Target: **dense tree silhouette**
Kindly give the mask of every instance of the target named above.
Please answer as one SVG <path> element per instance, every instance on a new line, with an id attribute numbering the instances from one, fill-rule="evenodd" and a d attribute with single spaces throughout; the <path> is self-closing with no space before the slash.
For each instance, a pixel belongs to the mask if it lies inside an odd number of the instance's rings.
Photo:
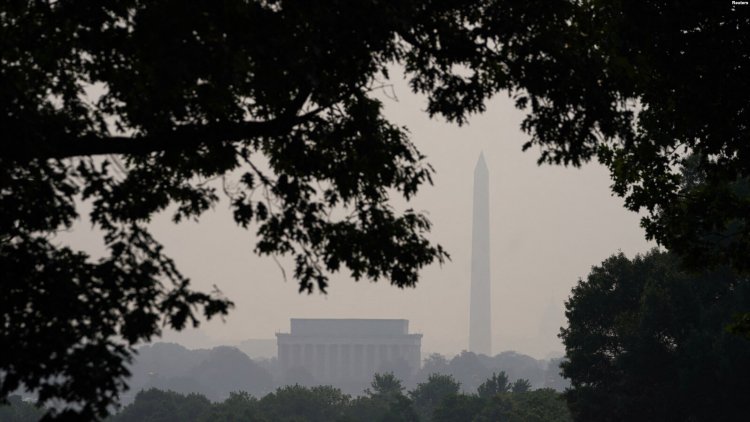
<path id="1" fill-rule="evenodd" d="M 267 420 L 282 421 L 288 421 L 301 420 L 315 422 L 323 422 L 340 420 L 344 412 L 344 406 L 349 402 L 349 396 L 342 394 L 340 390 L 327 386 L 303 387 L 298 385 L 281 387 L 275 392 L 267 395 L 258 402 L 260 409 L 266 416 Z"/>
<path id="2" fill-rule="evenodd" d="M 514 393 L 522 393 L 527 392 L 531 390 L 531 385 L 529 381 L 525 379 L 517 379 L 511 386 L 510 390 Z"/>
<path id="3" fill-rule="evenodd" d="M 426 421 L 441 422 L 473 421 L 476 416 L 481 412 L 486 403 L 486 399 L 473 395 L 458 394 L 445 397 L 434 411 L 431 418 Z"/>
<path id="4" fill-rule="evenodd" d="M 382 421 L 415 422 L 420 419 L 412 406 L 412 402 L 408 396 L 404 394 L 404 387 L 401 381 L 392 373 L 376 373 L 369 387 L 364 391 L 364 395 L 353 400 L 346 414 L 347 419 L 356 421 L 363 420 Z"/>
<path id="5" fill-rule="evenodd" d="M 738 421 L 746 419 L 749 409 L 746 398 L 750 390 L 745 375 L 750 372 L 750 340 L 726 332 L 723 327 L 735 312 L 745 311 L 750 299 L 750 279 L 733 275 L 731 271 L 718 271 L 696 275 L 682 270 L 675 255 L 655 250 L 630 260 L 621 254 L 613 256 L 594 268 L 586 279 L 579 282 L 566 305 L 569 326 L 561 331 L 568 359 L 562 363 L 563 374 L 571 380 L 571 387 L 565 394 L 575 420 L 628 421 L 694 420 L 699 421 L 723 420 Z"/>
<path id="6" fill-rule="evenodd" d="M 330 386 L 305 387 L 297 385 L 283 387 L 258 399 L 244 392 L 234 392 L 225 401 L 211 403 L 203 396 L 196 394 L 181 394 L 156 390 L 143 391 L 137 395 L 135 401 L 111 418 L 112 422 L 146 422 L 169 421 L 194 422 L 225 421 L 270 422 L 315 422 L 319 421 L 358 422 L 437 421 L 448 422 L 487 421 L 551 422 L 567 422 L 571 420 L 561 394 L 549 389 L 520 392 L 503 392 L 486 397 L 458 393 L 458 385 L 449 377 L 439 375 L 432 377 L 431 386 L 423 385 L 405 395 L 399 381 L 390 374 L 375 375 L 371 388 L 363 395 L 353 398 Z M 424 399 L 428 399 L 430 412 L 426 412 Z M 437 395 L 429 393 L 424 388 L 433 390 Z"/>
<path id="7" fill-rule="evenodd" d="M 111 418 L 111 422 L 138 421 L 151 421 L 174 422 L 193 420 L 200 420 L 201 416 L 209 412 L 211 408 L 211 402 L 204 396 L 194 393 L 184 395 L 170 391 L 163 391 L 156 389 L 149 389 L 138 393 L 135 399 L 136 405 L 127 406 L 122 412 Z"/>
<path id="8" fill-rule="evenodd" d="M 478 396 L 482 398 L 489 398 L 497 395 L 498 394 L 507 392 L 511 390 L 511 384 L 505 372 L 498 373 L 493 373 L 491 377 L 481 384 L 477 389 Z"/>
<path id="9" fill-rule="evenodd" d="M 66 410 L 85 418 L 103 416 L 125 386 L 126 366 L 136 344 L 157 336 L 163 323 L 177 329 L 229 311 L 232 303 L 218 293 L 195 292 L 146 228 L 153 215 L 171 207 L 175 221 L 195 219 L 218 202 L 220 178 L 238 224 L 258 231 L 257 253 L 292 255 L 301 291 L 326 290 L 329 273 L 347 268 L 354 278 L 385 279 L 399 287 L 415 286 L 419 268 L 447 257 L 442 248 L 426 240 L 430 223 L 420 212 L 396 212 L 386 203 L 390 193 L 412 198 L 421 184 L 430 182 L 431 169 L 409 140 L 407 130 L 388 122 L 369 93 L 385 82 L 390 64 L 402 64 L 413 90 L 428 95 L 427 112 L 461 124 L 496 92 L 507 90 L 527 115 L 522 127 L 532 136 L 526 147 L 541 146 L 541 161 L 577 165 L 596 158 L 611 169 L 614 192 L 625 198 L 628 209 L 646 211 L 646 234 L 700 267 L 724 263 L 747 271 L 750 249 L 749 198 L 737 189 L 749 175 L 747 94 L 749 15 L 738 7 L 695 1 L 607 2 L 594 0 L 310 1 L 159 1 L 59 2 L 4 1 L 0 10 L 0 239 L 2 343 L 15 345 L 0 357 L 0 399 L 21 386 L 38 393 L 41 402 L 58 398 L 73 404 Z M 90 221 L 103 232 L 107 255 L 98 260 L 54 241 L 54 233 L 70 227 L 79 214 L 80 198 L 91 202 Z M 689 156 L 696 156 L 701 184 L 687 186 L 677 168 Z"/>
<path id="10" fill-rule="evenodd" d="M 460 385 L 451 375 L 437 374 L 430 374 L 426 382 L 418 384 L 415 389 L 409 392 L 409 397 L 413 400 L 413 405 L 420 420 L 425 421 L 430 420 L 437 406 L 448 396 L 454 396 L 458 394 L 460 389 Z"/>
<path id="11" fill-rule="evenodd" d="M 228 311 L 232 303 L 218 294 L 196 293 L 146 228 L 153 215 L 173 205 L 175 221 L 195 218 L 218 202 L 218 186 L 208 182 L 222 176 L 238 225 L 258 228 L 257 253 L 292 255 L 301 291 L 326 290 L 328 273 L 347 267 L 354 278 L 385 279 L 401 288 L 415 285 L 419 268 L 447 256 L 441 248 L 430 244 L 424 236 L 430 225 L 424 215 L 408 210 L 398 214 L 386 203 L 389 195 L 413 196 L 420 184 L 430 181 L 431 170 L 409 140 L 406 131 L 382 118 L 380 102 L 367 95 L 380 84 L 386 67 L 405 50 L 394 34 L 412 27 L 403 17 L 432 14 L 415 2 L 290 2 L 200 1 L 187 6 L 175 1 L 144 2 L 125 0 L 105 4 L 56 2 L 5 2 L 0 17 L 2 50 L 0 121 L 4 136 L 0 151 L 0 271 L 3 275 L 2 342 L 16 347 L 0 359 L 2 399 L 21 385 L 38 393 L 41 402 L 56 398 L 73 404 L 68 410 L 85 419 L 103 415 L 125 385 L 125 363 L 132 357 L 133 345 L 159 334 L 162 323 L 177 329 Z M 108 254 L 99 261 L 54 241 L 50 235 L 70 227 L 79 214 L 77 204 L 81 198 L 93 204 L 88 219 L 103 232 Z"/>
<path id="12" fill-rule="evenodd" d="M 472 420 L 478 422 L 504 421 L 535 422 L 572 422 L 571 416 L 560 394 L 550 389 L 540 389 L 533 391 L 520 392 L 499 394 L 493 397 L 489 401 Z"/>
<path id="13" fill-rule="evenodd" d="M 741 271 L 750 270 L 750 198 L 746 188 L 750 170 L 750 156 L 747 99 L 750 95 L 750 83 L 745 75 L 750 71 L 750 56 L 738 52 L 747 51 L 750 43 L 750 9 L 742 6 L 696 1 L 661 0 L 644 2 L 579 1 L 526 2 L 525 7 L 513 2 L 485 2 L 490 8 L 476 28 L 479 33 L 491 32 L 500 46 L 487 62 L 497 64 L 502 86 L 510 88 L 518 106 L 528 112 L 522 125 L 532 137 L 524 148 L 538 146 L 541 150 L 540 162 L 578 165 L 594 158 L 610 168 L 613 192 L 624 198 L 626 208 L 644 213 L 642 223 L 647 235 L 685 258 L 686 263 L 697 269 L 727 264 Z M 693 172 L 700 176 L 700 184 L 686 184 L 680 169 L 693 156 L 696 160 Z M 427 84 L 428 93 L 435 86 Z"/>

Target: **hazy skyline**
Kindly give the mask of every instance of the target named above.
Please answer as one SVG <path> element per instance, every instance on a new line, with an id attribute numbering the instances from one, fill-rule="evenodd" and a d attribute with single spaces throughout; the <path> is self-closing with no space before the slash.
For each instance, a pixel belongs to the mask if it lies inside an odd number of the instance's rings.
<path id="1" fill-rule="evenodd" d="M 521 146 L 529 137 L 519 130 L 523 114 L 513 108 L 512 101 L 502 95 L 490 102 L 484 115 L 475 116 L 463 127 L 427 118 L 424 98 L 412 94 L 399 78 L 394 89 L 398 102 L 382 94 L 387 118 L 409 128 L 412 140 L 435 169 L 434 186 L 423 186 L 418 196 L 408 204 L 399 199 L 392 201 L 397 210 L 410 207 L 427 212 L 434 226 L 430 238 L 445 247 L 451 255 L 451 261 L 424 269 L 417 288 L 402 290 L 385 283 L 353 282 L 346 272 L 332 276 L 328 295 L 298 294 L 290 260 L 279 258 L 288 280 L 271 257 L 259 258 L 253 252 L 255 226 L 248 232 L 235 225 L 225 199 L 197 223 L 172 224 L 167 211 L 150 224 L 153 233 L 197 289 L 210 290 L 215 283 L 236 305 L 224 322 L 213 321 L 195 330 L 165 337 L 192 347 L 234 343 L 250 338 L 273 338 L 276 332 L 289 330 L 289 318 L 408 318 L 411 332 L 423 333 L 422 351 L 452 355 L 468 348 L 472 196 L 473 168 L 482 150 L 490 171 L 490 209 L 492 296 L 492 352 L 514 350 L 540 358 L 562 349 L 554 328 L 564 324 L 563 303 L 579 278 L 586 276 L 590 268 L 620 249 L 629 256 L 647 251 L 653 245 L 646 242 L 636 214 L 624 210 L 621 198 L 611 197 L 608 171 L 594 162 L 580 169 L 537 165 L 538 151 L 521 152 Z M 101 238 L 90 231 L 88 223 L 82 222 L 59 238 L 94 254 L 101 250 Z"/>

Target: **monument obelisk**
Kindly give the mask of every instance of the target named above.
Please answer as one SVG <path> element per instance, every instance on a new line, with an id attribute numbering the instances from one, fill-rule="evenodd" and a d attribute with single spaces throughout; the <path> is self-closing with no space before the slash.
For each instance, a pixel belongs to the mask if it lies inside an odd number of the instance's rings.
<path id="1" fill-rule="evenodd" d="M 481 152 L 474 171 L 473 210 L 472 244 L 471 279 L 470 312 L 469 351 L 476 353 L 491 356 L 491 293 L 489 251 L 489 186 L 488 169 L 483 154 Z"/>

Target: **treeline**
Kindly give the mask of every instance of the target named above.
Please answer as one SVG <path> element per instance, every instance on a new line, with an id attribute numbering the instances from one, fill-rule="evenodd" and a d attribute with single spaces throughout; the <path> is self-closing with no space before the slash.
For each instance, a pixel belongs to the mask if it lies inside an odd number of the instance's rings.
<path id="1" fill-rule="evenodd" d="M 437 422 L 492 421 L 503 420 L 537 422 L 572 421 L 560 394 L 551 389 L 531 390 L 529 380 L 521 379 L 511 383 L 506 374 L 501 372 L 484 381 L 473 394 L 461 393 L 461 384 L 450 375 L 434 374 L 408 392 L 400 380 L 390 373 L 376 374 L 369 388 L 361 396 L 353 397 L 332 386 L 307 387 L 298 385 L 281 387 L 259 399 L 246 392 L 234 392 L 223 402 L 213 402 L 201 394 L 183 394 L 155 389 L 142 391 L 137 394 L 133 403 L 122 409 L 120 413 L 110 418 L 109 422 L 173 422 L 246 421 L 250 422 L 291 421 L 319 422 L 342 421 L 433 421 Z"/>
<path id="2" fill-rule="evenodd" d="M 476 391 L 480 384 L 484 382 L 489 374 L 502 372 L 512 379 L 524 379 L 529 381 L 533 389 L 546 388 L 562 391 L 569 386 L 569 382 L 561 376 L 560 365 L 564 359 L 558 358 L 547 360 L 539 360 L 527 355 L 511 351 L 502 352 L 494 356 L 488 356 L 465 351 L 449 359 L 439 354 L 431 354 L 424 361 L 422 367 L 411 380 L 410 386 L 415 386 L 418 382 L 423 382 L 432 374 L 443 374 L 453 376 L 461 385 L 462 391 L 468 393 Z"/>
<path id="3" fill-rule="evenodd" d="M 448 421 L 491 420 L 546 421 L 571 420 L 560 394 L 550 387 L 561 390 L 565 382 L 560 376 L 560 359 L 538 360 L 526 355 L 508 351 L 493 357 L 464 352 L 449 359 L 439 354 L 429 355 L 420 370 L 413 374 L 392 372 L 375 376 L 371 384 L 332 386 L 322 386 L 311 378 L 297 383 L 282 376 L 275 359 L 253 360 L 236 348 L 224 346 L 211 349 L 190 350 L 176 344 L 158 343 L 140 348 L 137 360 L 131 365 L 130 390 L 121 397 L 122 409 L 110 422 L 145 421 L 282 421 L 286 420 L 365 421 Z M 0 406 L 0 422 L 37 422 L 46 410 L 35 407 L 30 400 L 33 396 L 22 397 L 18 395 L 10 398 L 10 405 Z"/>
<path id="4" fill-rule="evenodd" d="M 174 343 L 157 343 L 139 348 L 137 357 L 129 368 L 132 375 L 129 381 L 130 390 L 121 395 L 121 404 L 126 405 L 133 401 L 138 391 L 153 388 L 185 394 L 198 393 L 215 402 L 227 399 L 231 391 L 245 391 L 254 396 L 260 397 L 286 385 L 299 385 L 309 387 L 323 384 L 302 368 L 286 373 L 280 370 L 276 359 L 251 359 L 237 348 L 224 346 L 208 349 L 191 350 Z M 532 388 L 552 388 L 560 392 L 569 385 L 560 375 L 560 359 L 538 360 L 526 355 L 511 351 L 506 351 L 493 356 L 478 355 L 470 352 L 463 352 L 451 358 L 435 353 L 425 359 L 422 368 L 413 373 L 408 367 L 393 367 L 379 368 L 377 372 L 393 372 L 407 389 L 412 389 L 435 373 L 450 375 L 461 384 L 461 392 L 472 393 L 491 373 L 504 372 L 512 379 L 524 378 L 531 383 Z M 345 394 L 358 395 L 369 386 L 367 379 L 363 381 L 335 384 Z"/>
<path id="5" fill-rule="evenodd" d="M 462 393 L 462 385 L 450 375 L 433 374 L 408 392 L 402 382 L 392 373 L 376 374 L 370 386 L 359 396 L 351 396 L 332 386 L 284 386 L 260 398 L 244 391 L 232 392 L 226 400 L 215 403 L 202 394 L 192 393 L 185 394 L 153 388 L 138 392 L 134 401 L 106 422 L 205 422 L 220 421 L 265 422 L 353 422 L 357 421 L 410 422 L 457 422 L 474 421 L 563 422 L 572 421 L 561 394 L 551 389 L 532 390 L 529 380 L 519 378 L 512 383 L 503 371 L 488 378 L 471 394 Z M 10 405 L 0 407 L 0 422 L 37 422 L 45 410 L 23 401 L 17 396 L 12 396 Z"/>
<path id="6" fill-rule="evenodd" d="M 494 356 L 490 356 L 464 351 L 450 359 L 434 352 L 424 360 L 421 368 L 415 372 L 403 361 L 403 365 L 395 364 L 382 366 L 375 372 L 384 373 L 393 373 L 404 385 L 407 389 L 412 389 L 424 382 L 433 374 L 442 374 L 451 376 L 460 383 L 462 392 L 469 393 L 476 391 L 479 386 L 490 374 L 504 372 L 512 379 L 525 378 L 534 389 L 547 388 L 563 391 L 570 383 L 560 375 L 562 358 L 547 360 L 537 360 L 530 356 L 507 350 Z M 260 363 L 269 368 L 277 387 L 296 384 L 309 387 L 323 384 L 302 367 L 284 373 L 277 368 L 275 359 Z M 340 381 L 332 386 L 341 389 L 345 394 L 359 395 L 370 383 L 366 380 Z"/>
<path id="7" fill-rule="evenodd" d="M 173 391 L 184 394 L 198 393 L 213 401 L 220 401 L 229 397 L 231 391 L 244 391 L 254 396 L 259 397 L 271 392 L 278 386 L 273 377 L 275 363 L 266 361 L 254 361 L 235 347 L 223 346 L 207 349 L 191 350 L 175 343 L 157 343 L 139 348 L 137 355 L 129 369 L 131 376 L 128 382 L 130 390 L 122 395 L 121 404 L 128 404 L 133 401 L 135 393 L 141 390 L 153 388 Z"/>

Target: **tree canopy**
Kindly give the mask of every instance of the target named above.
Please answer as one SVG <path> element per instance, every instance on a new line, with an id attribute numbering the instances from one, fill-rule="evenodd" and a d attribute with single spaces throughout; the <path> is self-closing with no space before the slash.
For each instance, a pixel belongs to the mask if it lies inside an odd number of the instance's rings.
<path id="1" fill-rule="evenodd" d="M 0 122 L 5 136 L 0 149 L 0 268 L 3 274 L 2 341 L 17 346 L 0 360 L 2 398 L 22 385 L 39 393 L 40 403 L 56 397 L 77 405 L 70 409 L 86 418 L 104 415 L 124 387 L 125 365 L 132 355 L 134 344 L 151 339 L 164 323 L 177 329 L 228 311 L 232 303 L 217 293 L 195 292 L 147 230 L 148 220 L 172 205 L 175 221 L 196 218 L 218 202 L 220 188 L 209 181 L 221 177 L 238 225 L 258 228 L 257 253 L 293 255 L 301 291 L 326 290 L 328 273 L 347 267 L 354 278 L 386 279 L 401 288 L 415 285 L 419 268 L 448 256 L 424 237 L 431 224 L 423 215 L 409 210 L 399 214 L 386 203 L 390 194 L 412 197 L 420 184 L 430 181 L 431 169 L 408 139 L 407 132 L 382 118 L 380 102 L 368 97 L 389 65 L 404 51 L 393 35 L 411 24 L 402 20 L 422 7 L 415 3 L 228 1 L 221 2 L 125 1 L 96 4 L 80 2 L 4 2 L 0 16 L 1 86 Z M 98 261 L 53 240 L 54 233 L 70 227 L 79 214 L 79 200 L 91 201 L 90 222 L 103 231 L 108 254 Z"/>
<path id="2" fill-rule="evenodd" d="M 731 271 L 715 271 L 696 275 L 682 269 L 675 255 L 655 250 L 630 260 L 621 254 L 613 256 L 594 268 L 586 279 L 579 282 L 566 305 L 568 322 L 561 335 L 566 349 L 567 360 L 562 363 L 563 375 L 571 380 L 571 388 L 564 393 L 575 420 L 631 421 L 636 420 L 712 420 L 739 421 L 747 418 L 748 406 L 746 398 L 750 390 L 745 376 L 750 372 L 750 340 L 725 332 L 724 327 L 734 313 L 745 311 L 750 299 L 750 277 L 736 277 Z"/>
<path id="3" fill-rule="evenodd" d="M 412 401 L 420 420 L 429 420 L 436 408 L 446 397 L 459 394 L 460 384 L 451 375 L 437 374 L 430 374 L 426 382 L 418 384 L 414 390 L 409 392 L 409 396 Z"/>
<path id="4" fill-rule="evenodd" d="M 491 396 L 483 397 L 458 393 L 458 384 L 448 376 L 440 375 L 430 377 L 430 381 L 405 394 L 398 380 L 390 374 L 378 374 L 365 394 L 358 397 L 352 397 L 331 386 L 302 387 L 298 385 L 281 387 L 274 392 L 258 398 L 243 392 L 234 392 L 225 401 L 211 403 L 203 396 L 196 394 L 186 395 L 152 389 L 139 392 L 133 403 L 111 418 L 113 422 L 183 421 L 188 422 L 220 421 L 305 422 L 329 421 L 368 422 L 414 421 L 427 422 L 509 421 L 528 422 L 569 422 L 571 418 L 560 393 L 547 389 L 518 392 L 504 392 Z"/>
<path id="5" fill-rule="evenodd" d="M 174 209 L 174 220 L 195 219 L 216 204 L 222 191 L 229 198 L 237 224 L 258 231 L 257 254 L 293 256 L 300 291 L 326 290 L 329 273 L 347 269 L 354 278 L 385 279 L 399 287 L 415 286 L 420 268 L 448 257 L 442 247 L 428 242 L 429 220 L 417 211 L 396 212 L 388 203 L 389 196 L 413 197 L 420 185 L 431 182 L 432 170 L 409 139 L 407 130 L 383 118 L 381 102 L 369 94 L 387 81 L 389 65 L 401 64 L 413 90 L 427 95 L 427 113 L 461 124 L 496 92 L 507 91 L 527 114 L 522 126 L 531 136 L 525 147 L 541 147 L 540 162 L 578 165 L 595 158 L 610 167 L 614 192 L 625 198 L 628 209 L 644 211 L 646 234 L 698 265 L 729 264 L 742 271 L 748 270 L 750 197 L 744 192 L 750 160 L 747 123 L 749 18 L 739 7 L 696 1 L 609 2 L 594 0 L 408 0 L 378 1 L 238 0 L 179 2 L 175 0 L 91 2 L 11 0 L 0 5 L 0 175 L 1 342 L 16 345 L 0 359 L 0 399 L 21 386 L 39 393 L 40 402 L 59 398 L 74 405 L 67 410 L 88 417 L 103 416 L 122 390 L 133 345 L 158 335 L 164 323 L 176 329 L 228 312 L 232 303 L 217 292 L 195 292 L 146 227 L 155 213 Z M 104 232 L 107 255 L 99 260 L 54 241 L 54 233 L 69 228 L 80 213 L 80 200 L 91 202 L 90 221 Z M 695 184 L 687 184 L 679 169 L 688 157 L 696 157 Z"/>

